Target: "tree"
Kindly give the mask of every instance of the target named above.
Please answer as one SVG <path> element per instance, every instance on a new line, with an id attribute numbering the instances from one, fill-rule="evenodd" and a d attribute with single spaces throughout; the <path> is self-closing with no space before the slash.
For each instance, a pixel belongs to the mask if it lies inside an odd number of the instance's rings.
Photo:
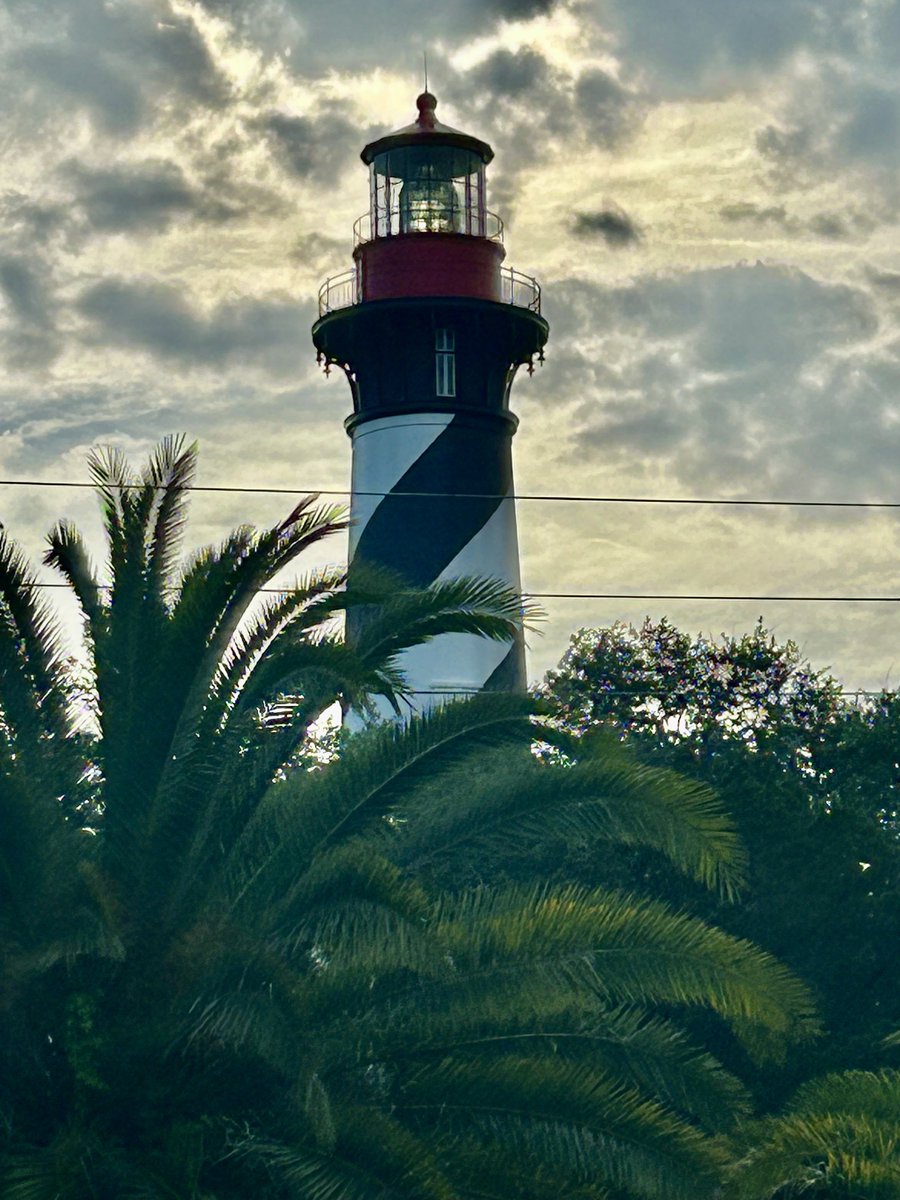
<path id="1" fill-rule="evenodd" d="M 900 965 L 883 950 L 900 936 L 900 848 L 896 836 L 900 707 L 893 696 L 866 703 L 841 695 L 840 685 L 826 673 L 813 671 L 793 642 L 780 643 L 760 624 L 747 636 L 692 639 L 664 620 L 640 628 L 618 625 L 576 633 L 557 671 L 548 675 L 544 694 L 555 724 L 581 740 L 606 727 L 632 747 L 643 761 L 668 765 L 715 788 L 735 822 L 749 853 L 749 886 L 740 906 L 713 904 L 645 855 L 631 855 L 607 866 L 624 887 L 641 881 L 659 895 L 764 946 L 790 965 L 815 989 L 830 1037 L 796 1048 L 783 1072 L 747 1070 L 762 1103 L 773 1107 L 805 1077 L 843 1068 L 877 1066 L 880 1038 L 900 1020 Z M 592 868 L 586 863 L 581 877 L 590 880 Z"/>
<path id="2" fill-rule="evenodd" d="M 781 1115 L 746 1124 L 734 1140 L 740 1157 L 732 1171 L 726 1194 L 742 1200 L 762 1200 L 799 1195 L 852 1198 L 856 1200 L 896 1200 L 900 1195 L 900 1071 L 884 1070 L 876 1072 L 854 1071 L 830 1075 L 802 1086 Z"/>
<path id="3" fill-rule="evenodd" d="M 512 1188 L 536 1200 L 559 1194 L 687 1197 L 717 1177 L 723 1157 L 712 1135 L 747 1104 L 741 1084 L 678 1028 L 681 1009 L 709 1010 L 752 1047 L 808 1034 L 815 1026 L 806 989 L 766 954 L 701 922 L 636 896 L 539 879 L 508 887 L 440 887 L 442 862 L 543 836 L 650 847 L 702 884 L 731 894 L 741 883 L 741 848 L 708 789 L 639 765 L 612 746 L 572 767 L 544 765 L 531 754 L 531 707 L 525 698 L 486 696 L 352 738 L 340 760 L 312 770 L 301 754 L 310 720 L 337 693 L 360 704 L 370 692 L 401 694 L 395 654 L 404 644 L 450 628 L 508 637 L 518 601 L 490 584 L 461 581 L 395 600 L 370 590 L 349 596 L 332 574 L 317 576 L 250 611 L 253 597 L 297 552 L 340 524 L 339 514 L 304 503 L 282 524 L 257 536 L 244 529 L 176 569 L 193 450 L 167 442 L 137 480 L 115 454 L 93 458 L 109 541 L 110 591 L 101 589 L 78 533 L 63 523 L 51 533 L 48 560 L 68 578 L 84 610 L 90 660 L 85 680 L 66 663 L 52 618 L 21 555 L 6 538 L 0 545 L 0 918 L 3 1022 L 0 1037 L 0 1181 L 8 1200 L 266 1197 L 359 1200 L 385 1196 L 501 1198 Z M 326 624 L 349 604 L 380 602 L 365 643 L 350 651 Z"/>

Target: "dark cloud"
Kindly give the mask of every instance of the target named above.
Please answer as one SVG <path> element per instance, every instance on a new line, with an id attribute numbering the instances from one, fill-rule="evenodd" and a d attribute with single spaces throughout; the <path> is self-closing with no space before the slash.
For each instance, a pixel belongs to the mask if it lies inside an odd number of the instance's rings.
<path id="1" fill-rule="evenodd" d="M 154 31 L 142 26 L 136 39 L 150 56 L 155 81 L 162 89 L 173 84 L 182 94 L 210 107 L 220 107 L 230 99 L 231 89 L 192 19 L 168 9 L 157 22 Z"/>
<path id="2" fill-rule="evenodd" d="M 706 87 L 717 91 L 734 86 L 734 75 L 775 68 L 803 45 L 820 50 L 851 50 L 859 36 L 856 15 L 843 0 L 717 0 L 713 13 L 707 0 L 606 0 L 602 7 L 603 21 L 615 37 L 619 52 L 629 68 L 641 68 L 652 75 L 654 88 L 663 93 L 695 94 Z"/>
<path id="3" fill-rule="evenodd" d="M 56 305 L 48 280 L 48 271 L 42 259 L 21 254 L 2 254 L 0 258 L 0 299 L 5 302 L 0 307 L 6 309 L 5 320 L 0 323 L 0 354 L 8 367 L 15 371 L 42 369 L 51 364 L 60 354 L 61 344 L 56 328 Z"/>
<path id="4" fill-rule="evenodd" d="M 878 323 L 870 299 L 862 289 L 820 283 L 801 271 L 756 265 L 644 279 L 627 286 L 607 289 L 586 283 L 568 283 L 547 292 L 545 308 L 554 336 L 545 385 L 550 391 L 581 397 L 571 426 L 579 454 L 602 453 L 614 468 L 618 463 L 637 474 L 672 475 L 687 492 L 713 488 L 727 494 L 780 494 L 811 498 L 857 494 L 888 495 L 895 479 L 900 437 L 896 400 L 900 370 L 896 359 L 872 346 Z"/>
<path id="5" fill-rule="evenodd" d="M 347 239 L 327 237 L 319 232 L 298 235 L 288 256 L 290 260 L 298 264 L 315 269 L 323 273 L 330 269 L 334 271 L 334 264 L 347 257 Z"/>
<path id="6" fill-rule="evenodd" d="M 119 232 L 143 229 L 159 231 L 168 227 L 174 217 L 194 211 L 197 200 L 186 182 L 183 172 L 176 164 L 160 160 L 150 160 L 133 166 L 94 171 L 78 164 L 69 164 L 66 173 L 76 186 L 76 201 L 94 230 L 106 232 Z"/>
<path id="7" fill-rule="evenodd" d="M 47 325 L 50 305 L 44 282 L 43 273 L 22 257 L 0 257 L 0 288 L 13 311 L 20 320 L 35 324 Z"/>
<path id="8" fill-rule="evenodd" d="M 842 240 L 852 235 L 846 220 L 841 215 L 834 213 L 823 213 L 815 216 L 810 222 L 810 229 L 819 236 L 833 240 Z"/>
<path id="9" fill-rule="evenodd" d="M 772 206 L 762 206 L 748 202 L 739 202 L 723 206 L 718 212 L 725 221 L 736 222 L 746 221 L 758 224 L 773 224 L 785 226 L 790 222 L 784 205 Z"/>
<path id="10" fill-rule="evenodd" d="M 485 13 L 496 16 L 509 21 L 522 21 L 549 14 L 556 6 L 557 0 L 470 0 L 470 7 Z"/>
<path id="11" fill-rule="evenodd" d="M 47 95 L 62 96 L 68 103 L 85 109 L 102 132 L 119 138 L 134 134 L 140 126 L 180 102 L 179 119 L 184 120 L 184 101 L 216 107 L 227 103 L 230 88 L 191 18 L 174 12 L 168 0 L 145 0 L 140 4 L 111 5 L 99 0 L 49 0 L 39 8 L 32 6 L 33 41 L 19 52 L 12 67 L 39 81 Z"/>
<path id="12" fill-rule="evenodd" d="M 368 68 L 390 69 L 408 72 L 414 90 L 422 77 L 422 47 L 453 46 L 469 38 L 490 32 L 500 21 L 526 20 L 553 12 L 559 0 L 447 0 L 442 4 L 423 4 L 421 0 L 393 0 L 388 4 L 360 4 L 358 0 L 332 0 L 314 5 L 305 0 L 199 0 L 205 10 L 231 22 L 240 38 L 272 55 L 292 54 L 291 61 L 303 62 L 303 69 L 326 72 L 335 68 L 359 71 Z M 435 73 L 432 80 L 439 91 L 443 91 L 446 75 Z M 429 62 L 437 65 L 439 54 L 429 52 Z"/>
<path id="13" fill-rule="evenodd" d="M 296 369 L 299 357 L 298 344 L 305 324 L 311 324 L 312 314 L 293 298 L 243 300 L 220 304 L 207 316 L 191 307 L 182 288 L 154 282 L 108 279 L 91 286 L 77 301 L 76 310 L 91 323 L 88 339 L 96 344 L 116 345 L 142 350 L 163 359 L 177 360 L 186 365 L 208 366 L 241 363 L 276 374 L 287 374 Z"/>
<path id="14" fill-rule="evenodd" d="M 582 73 L 578 78 L 575 89 L 575 100 L 577 112 L 589 135 L 603 144 L 612 146 L 620 142 L 637 128 L 643 116 L 643 105 L 639 97 L 627 90 L 609 74 L 598 69 L 592 69 Z"/>
<path id="15" fill-rule="evenodd" d="M 546 84 L 550 75 L 548 63 L 544 57 L 532 49 L 525 47 L 515 52 L 504 49 L 496 51 L 481 63 L 474 67 L 467 77 L 466 86 L 474 89 L 476 94 L 486 91 L 492 96 L 522 98 L 527 99 Z"/>
<path id="16" fill-rule="evenodd" d="M 588 69 L 575 78 L 552 66 L 545 57 L 533 48 L 523 47 L 514 52 L 504 49 L 496 51 L 465 74 L 452 79 L 448 94 L 460 108 L 488 126 L 488 130 L 508 143 L 512 138 L 521 143 L 520 156 L 536 157 L 543 145 L 562 136 L 583 133 L 592 141 L 611 147 L 620 143 L 640 126 L 646 105 L 640 95 L 627 89 L 609 74 L 599 69 Z"/>
<path id="17" fill-rule="evenodd" d="M 835 136 L 836 149 L 846 158 L 868 160 L 878 163 L 887 161 L 900 162 L 900 91 L 895 86 L 887 87 L 862 84 L 843 88 L 842 103 L 846 117 Z"/>
<path id="18" fill-rule="evenodd" d="M 873 82 L 867 77 L 869 62 L 828 61 L 817 64 L 816 70 L 799 80 L 792 97 L 786 102 L 780 123 L 765 126 L 756 136 L 757 148 L 780 178 L 794 183 L 804 173 L 814 178 L 833 177 L 836 171 L 865 169 L 886 202 L 896 204 L 897 173 L 900 168 L 900 88 L 893 82 Z"/>
<path id="19" fill-rule="evenodd" d="M 900 292 L 900 272 L 896 271 L 883 270 L 879 271 L 870 269 L 867 274 L 871 282 L 880 288 L 883 288 L 889 291 L 896 291 Z"/>
<path id="20" fill-rule="evenodd" d="M 102 130 L 111 135 L 124 136 L 135 132 L 144 116 L 144 107 L 140 89 L 132 78 L 108 65 L 95 53 L 87 54 L 80 48 L 41 46 L 27 49 L 20 59 L 29 74 L 49 89 L 62 94 L 65 100 L 85 107 Z"/>
<path id="21" fill-rule="evenodd" d="M 259 118 L 255 124 L 265 135 L 276 157 L 288 172 L 299 177 L 331 182 L 362 148 L 368 138 L 368 133 L 351 120 L 339 106 L 330 106 L 310 116 L 296 116 L 276 111 Z"/>
<path id="22" fill-rule="evenodd" d="M 5 237 L 25 246 L 45 246 L 56 234 L 69 228 L 70 214 L 67 206 L 61 203 L 36 200 L 24 193 L 8 191 L 0 199 L 0 229 Z"/>
<path id="23" fill-rule="evenodd" d="M 725 220 L 734 223 L 747 223 L 763 226 L 777 226 L 786 232 L 793 234 L 811 233 L 817 237 L 832 240 L 842 240 L 865 237 L 878 223 L 872 214 L 848 207 L 844 212 L 830 211 L 820 212 L 805 220 L 787 212 L 783 205 L 764 206 L 745 202 L 741 202 L 721 207 L 718 214 Z"/>
<path id="24" fill-rule="evenodd" d="M 181 168 L 177 164 L 164 160 L 153 159 L 129 165 L 104 169 L 93 169 L 78 163 L 68 163 L 62 173 L 75 187 L 75 205 L 94 231 L 106 233 L 141 231 L 163 232 L 178 217 L 190 216 L 213 221 L 229 220 L 239 213 L 239 208 L 224 201 L 217 195 L 189 185 Z"/>
<path id="25" fill-rule="evenodd" d="M 638 226 L 628 214 L 617 205 L 608 205 L 602 209 L 590 212 L 576 212 L 573 224 L 573 231 L 577 237 L 588 238 L 601 236 L 610 247 L 619 248 L 641 241 L 642 234 Z"/>
<path id="26" fill-rule="evenodd" d="M 770 124 L 757 131 L 755 142 L 760 153 L 780 163 L 791 162 L 805 155 L 810 150 L 811 140 L 809 131 L 801 127 L 793 127 L 785 128 Z"/>

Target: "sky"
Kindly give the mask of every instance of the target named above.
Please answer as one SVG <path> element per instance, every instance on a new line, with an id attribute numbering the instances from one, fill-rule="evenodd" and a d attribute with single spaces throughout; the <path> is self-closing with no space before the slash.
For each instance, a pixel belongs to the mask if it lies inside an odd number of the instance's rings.
<path id="1" fill-rule="evenodd" d="M 183 431 L 200 442 L 199 484 L 305 490 L 348 486 L 351 449 L 342 424 L 351 402 L 344 377 L 319 371 L 309 335 L 321 280 L 350 266 L 352 222 L 367 206 L 367 174 L 357 155 L 367 140 L 413 120 L 425 48 L 440 119 L 491 142 L 490 204 L 506 221 L 507 263 L 539 278 L 551 331 L 545 366 L 515 383 L 517 491 L 532 494 L 900 502 L 900 0 L 446 0 L 440 5 L 404 0 L 0 0 L 0 479 L 83 482 L 89 447 L 114 443 L 138 462 L 164 434 Z M 751 595 L 900 595 L 900 510 L 521 502 L 519 516 L 524 588 L 532 592 L 614 592 Z M 852 689 L 900 686 L 900 604 L 548 599 L 541 629 L 529 638 L 532 679 L 555 664 L 576 628 L 666 615 L 690 633 L 742 633 L 758 619 Z M 90 494 L 74 489 L 0 486 L 0 518 L 33 556 L 60 515 L 76 519 L 94 539 L 99 527 Z M 215 492 L 193 498 L 189 545 L 218 540 L 236 523 L 267 524 L 291 510 L 291 497 Z M 339 563 L 346 547 L 335 541 L 322 555 Z"/>

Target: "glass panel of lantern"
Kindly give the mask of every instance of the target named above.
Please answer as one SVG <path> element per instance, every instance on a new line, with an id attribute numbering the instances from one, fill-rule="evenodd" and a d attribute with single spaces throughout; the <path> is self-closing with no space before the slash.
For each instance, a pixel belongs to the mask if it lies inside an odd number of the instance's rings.
<path id="1" fill-rule="evenodd" d="M 372 219 L 376 237 L 385 237 L 400 233 L 463 233 L 475 236 L 485 236 L 484 166 L 480 156 L 471 151 L 451 146 L 409 146 L 389 151 L 375 157 L 372 164 Z"/>

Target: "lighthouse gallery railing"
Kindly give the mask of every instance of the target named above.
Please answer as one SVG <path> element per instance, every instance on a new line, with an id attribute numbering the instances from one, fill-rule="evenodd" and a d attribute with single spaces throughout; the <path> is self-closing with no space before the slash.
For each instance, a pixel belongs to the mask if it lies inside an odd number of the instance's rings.
<path id="1" fill-rule="evenodd" d="M 355 267 L 328 278 L 320 288 L 318 296 L 319 316 L 360 303 L 362 299 L 357 269 Z M 500 302 L 527 309 L 539 315 L 541 310 L 541 289 L 535 278 L 510 267 L 500 267 Z"/>

